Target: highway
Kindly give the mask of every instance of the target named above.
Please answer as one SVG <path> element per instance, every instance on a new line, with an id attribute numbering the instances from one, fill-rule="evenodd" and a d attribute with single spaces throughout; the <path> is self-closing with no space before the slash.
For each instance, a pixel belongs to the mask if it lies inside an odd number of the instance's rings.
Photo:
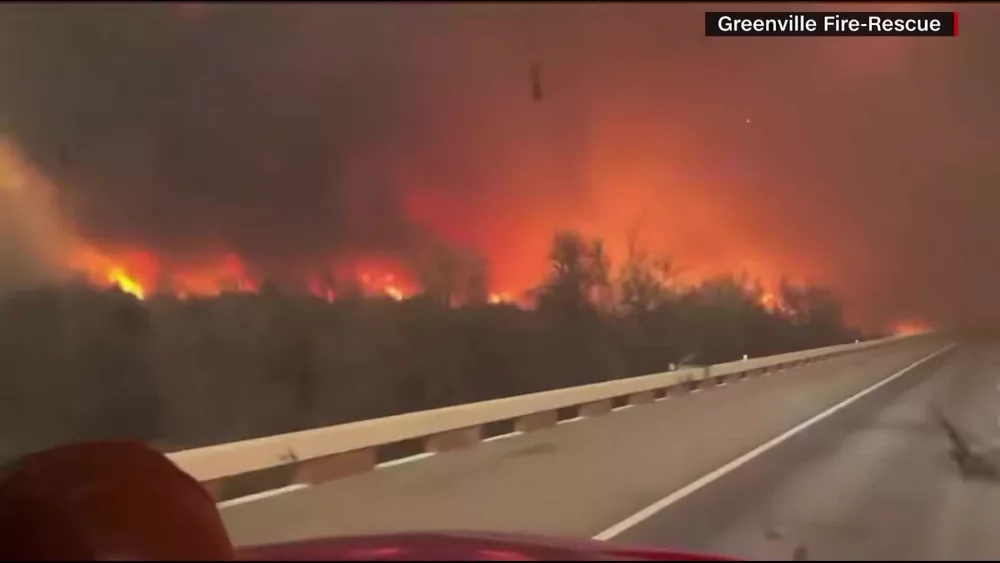
<path id="1" fill-rule="evenodd" d="M 959 347 L 952 355 L 874 392 L 868 398 L 819 423 L 718 480 L 615 536 L 616 541 L 662 546 L 679 545 L 694 549 L 736 554 L 753 559 L 790 559 L 796 551 L 810 559 L 995 560 L 1000 553 L 1000 484 L 993 479 L 964 478 L 958 464 L 949 455 L 950 441 L 930 410 L 936 407 L 985 448 L 1000 437 L 1000 346 L 969 342 Z"/>
<path id="2" fill-rule="evenodd" d="M 250 545 L 320 536 L 407 530 L 460 529 L 531 532 L 556 535 L 596 537 L 632 544 L 691 548 L 757 558 L 791 559 L 797 555 L 812 558 L 987 558 L 1000 552 L 1000 537 L 991 540 L 1000 520 L 1000 495 L 988 481 L 965 480 L 949 454 L 949 441 L 928 408 L 937 404 L 957 425 L 984 438 L 1000 433 L 994 405 L 1000 401 L 1000 346 L 969 342 L 954 346 L 938 337 L 836 357 L 819 363 L 743 380 L 531 433 L 494 440 L 464 450 L 434 456 L 255 501 L 227 503 L 222 515 L 236 544 Z"/>

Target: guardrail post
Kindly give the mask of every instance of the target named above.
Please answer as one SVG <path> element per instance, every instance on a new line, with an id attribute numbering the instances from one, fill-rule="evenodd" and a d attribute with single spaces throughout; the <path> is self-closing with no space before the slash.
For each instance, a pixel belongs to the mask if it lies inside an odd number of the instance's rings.
<path id="1" fill-rule="evenodd" d="M 425 443 L 425 450 L 429 452 L 440 453 L 464 448 L 481 442 L 481 426 L 475 426 L 473 427 L 462 428 L 433 435 L 426 438 Z"/>
<path id="2" fill-rule="evenodd" d="M 612 403 L 610 399 L 607 399 L 583 404 L 579 406 L 579 416 L 584 417 L 593 417 L 605 414 L 611 411 Z"/>
<path id="3" fill-rule="evenodd" d="M 307 484 L 312 485 L 344 477 L 354 474 L 373 470 L 376 465 L 376 457 L 374 447 L 299 461 L 295 463 L 292 482 L 296 484 Z"/>
<path id="4" fill-rule="evenodd" d="M 558 422 L 558 411 L 552 410 L 550 411 L 544 411 L 523 416 L 517 419 L 515 423 L 515 430 L 521 432 L 530 432 L 556 426 Z"/>
<path id="5" fill-rule="evenodd" d="M 651 390 L 634 393 L 629 396 L 629 404 L 634 405 L 639 405 L 653 403 L 655 400 L 655 391 Z"/>

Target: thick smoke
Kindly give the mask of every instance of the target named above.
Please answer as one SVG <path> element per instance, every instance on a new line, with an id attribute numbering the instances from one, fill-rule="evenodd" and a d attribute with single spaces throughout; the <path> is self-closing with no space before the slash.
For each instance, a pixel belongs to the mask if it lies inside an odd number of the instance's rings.
<path id="1" fill-rule="evenodd" d="M 610 237 L 613 249 L 639 224 L 648 245 L 671 252 L 689 271 L 746 269 L 771 277 L 783 274 L 830 283 L 847 298 L 855 318 L 872 323 L 910 317 L 939 323 L 988 321 L 1000 312 L 993 290 L 1000 282 L 998 159 L 994 158 L 1000 115 L 993 110 L 1000 70 L 987 62 L 1000 37 L 991 31 L 1000 20 L 994 7 L 963 8 L 962 38 L 711 39 L 703 37 L 702 7 L 666 5 L 191 5 L 13 6 L 0 7 L 0 126 L 61 188 L 62 203 L 77 232 L 95 243 L 136 245 L 181 258 L 221 249 L 238 252 L 259 267 L 273 270 L 315 259 L 368 252 L 403 255 L 440 240 L 474 246 L 490 257 L 495 279 L 514 285 L 538 280 L 552 231 L 566 226 Z M 545 100 L 532 100 L 529 72 L 536 63 L 541 69 Z"/>
<path id="2" fill-rule="evenodd" d="M 368 16 L 342 12 L 335 49 L 315 51 L 305 39 L 295 40 L 299 16 L 292 12 L 263 7 L 193 9 L 169 5 L 150 6 L 16 7 L 4 8 L 4 106 L 11 131 L 26 150 L 66 187 L 65 199 L 84 236 L 94 240 L 146 244 L 166 253 L 188 254 L 219 244 L 255 260 L 281 256 L 296 258 L 355 244 L 375 248 L 391 247 L 411 237 L 414 226 L 405 219 L 389 172 L 395 143 L 405 125 L 407 90 L 392 66 L 396 64 L 377 29 L 364 30 Z"/>
<path id="3" fill-rule="evenodd" d="M 55 200 L 56 194 L 52 186 L 23 160 L 14 146 L 6 140 L 0 138 L 0 290 L 20 289 L 44 284 L 60 277 L 68 243 Z"/>

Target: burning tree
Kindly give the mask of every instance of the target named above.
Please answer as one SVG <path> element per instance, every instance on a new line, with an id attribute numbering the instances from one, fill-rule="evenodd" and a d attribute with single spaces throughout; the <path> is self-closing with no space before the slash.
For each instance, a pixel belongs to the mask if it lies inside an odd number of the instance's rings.
<path id="1" fill-rule="evenodd" d="M 611 286 L 610 273 L 611 268 L 610 259 L 601 240 L 588 241 L 576 232 L 560 232 L 555 235 L 549 256 L 551 267 L 550 275 L 538 291 L 538 309 L 568 312 L 587 310 L 595 305 L 605 305 L 609 303 Z"/>

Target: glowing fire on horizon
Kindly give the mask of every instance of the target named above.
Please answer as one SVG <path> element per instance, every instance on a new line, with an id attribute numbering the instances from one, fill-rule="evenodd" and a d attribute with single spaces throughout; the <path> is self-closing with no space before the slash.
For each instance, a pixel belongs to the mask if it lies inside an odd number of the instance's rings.
<path id="1" fill-rule="evenodd" d="M 170 295 L 182 299 L 198 297 L 214 297 L 226 292 L 245 293 L 258 293 L 263 285 L 248 273 L 237 255 L 227 254 L 218 262 L 198 267 L 179 267 L 164 276 L 162 266 L 147 254 L 134 254 L 132 262 L 139 264 L 130 266 L 128 258 L 111 258 L 90 248 L 75 259 L 77 270 L 89 284 L 97 287 L 116 288 L 141 300 L 153 295 Z M 413 296 L 418 290 L 414 285 L 401 280 L 398 274 L 362 270 L 356 272 L 352 278 L 361 294 L 368 297 L 382 296 L 399 301 Z M 332 302 L 338 297 L 335 288 L 314 278 L 309 280 L 304 289 L 313 296 Z"/>
<path id="2" fill-rule="evenodd" d="M 919 321 L 904 321 L 896 324 L 892 327 L 892 335 L 897 336 L 907 336 L 929 332 L 932 329 L 928 325 Z"/>

